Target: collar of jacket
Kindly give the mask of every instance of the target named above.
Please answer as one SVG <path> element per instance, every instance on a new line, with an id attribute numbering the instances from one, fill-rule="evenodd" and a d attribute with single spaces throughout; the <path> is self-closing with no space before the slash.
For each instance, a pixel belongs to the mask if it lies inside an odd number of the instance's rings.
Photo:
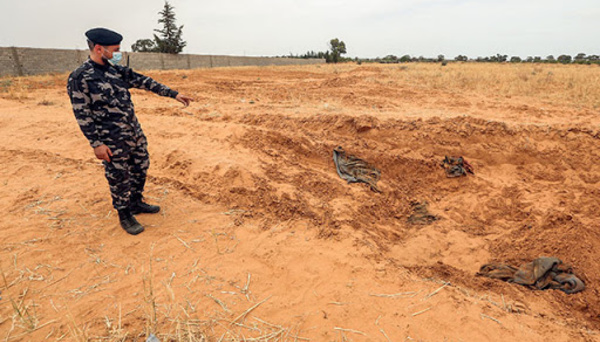
<path id="1" fill-rule="evenodd" d="M 103 70 L 107 70 L 111 65 L 107 62 L 103 65 L 98 63 L 94 61 L 90 58 L 88 58 L 88 62 L 95 68 Z"/>

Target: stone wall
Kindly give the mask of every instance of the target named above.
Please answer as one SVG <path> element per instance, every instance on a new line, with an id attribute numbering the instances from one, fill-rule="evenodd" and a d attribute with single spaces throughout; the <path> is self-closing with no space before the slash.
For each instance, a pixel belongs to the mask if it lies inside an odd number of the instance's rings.
<path id="1" fill-rule="evenodd" d="M 253 57 L 205 55 L 179 54 L 175 55 L 158 53 L 131 53 L 124 52 L 121 65 L 128 65 L 136 70 L 160 70 L 206 68 L 221 67 L 252 66 L 289 65 L 322 64 L 326 61 L 322 59 L 305 59 L 270 57 Z M 75 69 L 88 58 L 88 50 L 45 49 L 10 47 L 0 47 L 0 76 L 19 76 L 69 72 Z"/>

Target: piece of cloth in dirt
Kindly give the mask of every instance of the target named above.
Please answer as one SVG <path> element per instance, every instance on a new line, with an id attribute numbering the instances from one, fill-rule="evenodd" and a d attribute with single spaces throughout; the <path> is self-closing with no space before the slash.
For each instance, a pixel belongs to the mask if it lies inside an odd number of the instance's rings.
<path id="1" fill-rule="evenodd" d="M 338 146 L 333 151 L 333 159 L 338 175 L 349 183 L 363 182 L 369 185 L 371 190 L 380 193 L 383 192 L 378 188 L 376 183 L 378 182 L 381 176 L 381 171 L 364 160 L 352 155 L 347 155 L 342 147 Z"/>
<path id="2" fill-rule="evenodd" d="M 548 289 L 558 289 L 568 294 L 580 292 L 585 289 L 585 283 L 574 274 L 571 266 L 562 263 L 560 259 L 553 257 L 540 257 L 517 268 L 513 266 L 499 263 L 484 264 L 476 275 L 516 283 L 522 285 L 536 288 L 541 290 Z"/>
<path id="3" fill-rule="evenodd" d="M 411 202 L 411 206 L 413 210 L 413 213 L 409 217 L 407 221 L 411 224 L 416 225 L 428 225 L 440 219 L 429 212 L 428 208 L 428 204 L 427 200 L 422 202 Z"/>
<path id="4" fill-rule="evenodd" d="M 473 167 L 462 157 L 451 157 L 445 156 L 445 159 L 441 162 L 441 166 L 445 169 L 446 175 L 448 178 L 452 178 L 456 177 L 465 176 L 469 173 L 474 174 Z"/>

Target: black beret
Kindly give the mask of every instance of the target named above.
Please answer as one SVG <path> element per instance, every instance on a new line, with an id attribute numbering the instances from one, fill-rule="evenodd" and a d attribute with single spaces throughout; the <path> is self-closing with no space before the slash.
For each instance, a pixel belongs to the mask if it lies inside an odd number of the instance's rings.
<path id="1" fill-rule="evenodd" d="M 95 28 L 87 31 L 85 34 L 88 39 L 94 43 L 105 46 L 118 45 L 120 44 L 123 38 L 120 34 L 105 28 Z"/>

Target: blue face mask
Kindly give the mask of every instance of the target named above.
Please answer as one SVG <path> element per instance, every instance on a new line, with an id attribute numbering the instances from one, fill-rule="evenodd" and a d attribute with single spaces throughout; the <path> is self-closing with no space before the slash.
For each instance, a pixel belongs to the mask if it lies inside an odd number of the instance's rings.
<path id="1" fill-rule="evenodd" d="M 114 52 L 112 53 L 113 57 L 110 59 L 109 59 L 103 58 L 108 61 L 112 64 L 114 65 L 119 63 L 122 59 L 122 52 Z M 108 50 L 105 49 L 103 50 L 108 52 Z"/>
<path id="2" fill-rule="evenodd" d="M 113 57 L 108 61 L 111 62 L 113 64 L 118 64 L 122 59 L 122 53 L 120 52 L 113 52 Z"/>

